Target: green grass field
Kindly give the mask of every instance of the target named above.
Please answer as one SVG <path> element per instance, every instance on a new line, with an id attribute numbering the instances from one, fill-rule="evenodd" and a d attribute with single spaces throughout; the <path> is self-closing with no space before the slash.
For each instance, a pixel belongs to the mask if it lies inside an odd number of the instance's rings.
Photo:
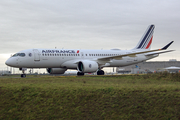
<path id="1" fill-rule="evenodd" d="M 0 119 L 11 119 L 15 120 L 22 119 L 41 119 L 45 120 L 54 119 L 88 119 L 92 120 L 99 119 L 156 119 L 170 120 L 168 119 L 176 120 L 180 119 L 180 74 L 175 74 L 161 73 L 159 74 L 135 75 L 102 76 L 89 76 L 79 77 L 73 76 L 69 77 L 51 76 L 29 76 L 26 78 L 19 78 L 15 76 L 10 76 L 0 77 Z"/>

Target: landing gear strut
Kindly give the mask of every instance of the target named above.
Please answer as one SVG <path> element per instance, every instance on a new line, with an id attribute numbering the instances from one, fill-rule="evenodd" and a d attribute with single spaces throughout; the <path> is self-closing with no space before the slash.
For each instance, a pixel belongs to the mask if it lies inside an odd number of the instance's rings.
<path id="1" fill-rule="evenodd" d="M 98 70 L 97 73 L 97 75 L 104 75 L 104 71 L 102 70 Z"/>
<path id="2" fill-rule="evenodd" d="M 77 72 L 77 76 L 84 76 L 84 73 L 80 72 Z"/>
<path id="3" fill-rule="evenodd" d="M 20 68 L 18 69 L 22 71 L 21 78 L 25 78 L 26 76 L 25 71 L 28 69 L 24 68 Z"/>

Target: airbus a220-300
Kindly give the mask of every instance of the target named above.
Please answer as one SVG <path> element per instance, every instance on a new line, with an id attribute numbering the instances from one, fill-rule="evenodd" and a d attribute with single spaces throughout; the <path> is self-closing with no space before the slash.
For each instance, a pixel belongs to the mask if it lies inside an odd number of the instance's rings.
<path id="1" fill-rule="evenodd" d="M 26 77 L 26 74 L 24 73 L 24 69 L 31 68 L 46 68 L 48 73 L 53 74 L 64 74 L 64 72 L 68 69 L 74 69 L 78 71 L 76 75 L 84 75 L 84 73 L 92 73 L 97 72 L 97 75 L 104 75 L 104 71 L 102 69 L 105 67 L 119 67 L 126 66 L 139 63 L 159 56 L 159 54 L 174 51 L 172 50 L 165 50 L 174 42 L 172 41 L 163 47 L 159 49 L 150 50 L 153 37 L 153 33 L 154 31 L 155 25 L 150 25 L 147 29 L 142 37 L 138 43 L 133 49 L 127 50 L 114 49 L 108 50 L 97 50 L 75 49 L 29 49 L 23 50 L 15 54 L 6 61 L 5 64 L 9 66 L 18 68 L 23 71 L 23 74 L 21 74 L 21 77 Z"/>

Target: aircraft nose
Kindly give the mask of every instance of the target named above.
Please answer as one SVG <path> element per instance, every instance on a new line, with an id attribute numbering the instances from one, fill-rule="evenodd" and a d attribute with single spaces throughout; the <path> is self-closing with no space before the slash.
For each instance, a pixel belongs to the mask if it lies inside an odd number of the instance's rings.
<path id="1" fill-rule="evenodd" d="M 5 63 L 6 65 L 14 67 L 12 66 L 15 66 L 15 63 L 12 59 L 8 59 Z"/>

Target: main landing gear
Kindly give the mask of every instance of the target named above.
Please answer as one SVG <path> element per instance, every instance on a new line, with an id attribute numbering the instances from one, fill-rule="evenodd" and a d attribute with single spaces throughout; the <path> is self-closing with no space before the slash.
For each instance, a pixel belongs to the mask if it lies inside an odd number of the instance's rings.
<path id="1" fill-rule="evenodd" d="M 104 75 L 104 71 L 102 70 L 98 70 L 97 73 L 97 75 Z M 77 72 L 77 76 L 84 76 L 84 73 L 80 72 Z"/>
<path id="2" fill-rule="evenodd" d="M 77 72 L 77 76 L 84 76 L 84 73 L 80 72 Z"/>
<path id="3" fill-rule="evenodd" d="M 104 75 L 104 71 L 102 70 L 98 70 L 97 73 L 97 75 Z"/>

